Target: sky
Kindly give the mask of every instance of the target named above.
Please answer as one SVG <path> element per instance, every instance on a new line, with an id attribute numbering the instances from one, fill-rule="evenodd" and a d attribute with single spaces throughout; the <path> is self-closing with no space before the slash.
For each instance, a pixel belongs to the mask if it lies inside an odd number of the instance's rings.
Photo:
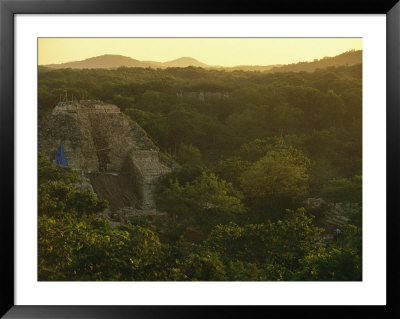
<path id="1" fill-rule="evenodd" d="M 287 64 L 320 59 L 326 56 L 334 56 L 353 49 L 358 50 L 362 49 L 362 38 L 38 38 L 38 65 L 53 64 L 83 60 L 88 58 L 106 54 L 113 54 L 127 56 L 138 60 L 164 62 L 173 60 L 182 57 L 191 57 L 209 65 L 222 66 L 255 65 Z"/>

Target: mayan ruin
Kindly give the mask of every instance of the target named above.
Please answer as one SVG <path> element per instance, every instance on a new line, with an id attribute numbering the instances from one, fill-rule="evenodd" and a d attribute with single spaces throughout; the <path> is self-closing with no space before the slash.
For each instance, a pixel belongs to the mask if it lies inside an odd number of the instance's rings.
<path id="1" fill-rule="evenodd" d="M 97 195 L 108 200 L 110 204 L 108 215 L 124 220 L 131 215 L 153 215 L 159 213 L 156 209 L 152 194 L 155 182 L 159 176 L 170 171 L 170 168 L 159 161 L 159 149 L 150 139 L 142 128 L 123 114 L 117 106 L 103 103 L 96 100 L 84 100 L 79 101 L 60 102 L 56 105 L 51 115 L 39 124 L 39 151 L 47 155 L 51 160 L 55 161 L 55 150 L 62 144 L 68 166 L 79 172 L 83 179 L 86 186 L 93 189 Z"/>

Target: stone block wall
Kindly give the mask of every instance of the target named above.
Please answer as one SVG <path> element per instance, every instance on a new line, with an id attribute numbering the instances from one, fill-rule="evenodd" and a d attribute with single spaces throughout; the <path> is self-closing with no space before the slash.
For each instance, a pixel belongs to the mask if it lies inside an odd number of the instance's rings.
<path id="1" fill-rule="evenodd" d="M 139 151 L 133 151 L 131 157 L 133 166 L 140 182 L 141 196 L 142 209 L 155 209 L 155 203 L 153 198 L 153 194 L 155 183 L 159 176 L 169 172 L 171 170 L 159 162 L 158 155 L 157 151 L 147 150 L 141 150 Z"/>

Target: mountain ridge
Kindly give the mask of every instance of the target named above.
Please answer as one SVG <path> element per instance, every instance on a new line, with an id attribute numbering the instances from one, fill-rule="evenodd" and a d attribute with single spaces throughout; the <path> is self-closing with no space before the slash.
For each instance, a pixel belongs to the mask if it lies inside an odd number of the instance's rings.
<path id="1" fill-rule="evenodd" d="M 299 62 L 285 65 L 281 64 L 271 65 L 240 65 L 231 67 L 219 66 L 214 66 L 208 65 L 191 57 L 181 57 L 167 62 L 147 61 L 142 61 L 121 55 L 106 54 L 78 61 L 74 61 L 57 64 L 41 65 L 38 67 L 43 67 L 55 69 L 71 68 L 76 69 L 94 69 L 99 68 L 112 69 L 122 67 L 165 68 L 172 67 L 199 67 L 209 69 L 232 71 L 250 71 L 273 72 L 289 72 L 312 71 L 318 68 L 325 68 L 331 66 L 362 64 L 362 50 L 351 50 L 332 57 L 325 57 L 311 61 Z"/>

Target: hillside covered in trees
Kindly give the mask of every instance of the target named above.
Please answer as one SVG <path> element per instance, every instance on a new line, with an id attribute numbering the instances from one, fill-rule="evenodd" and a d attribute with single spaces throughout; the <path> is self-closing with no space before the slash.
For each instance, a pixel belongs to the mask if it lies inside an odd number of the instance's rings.
<path id="1" fill-rule="evenodd" d="M 40 119 L 50 113 L 57 102 L 64 98 L 97 99 L 116 105 L 142 127 L 168 158 L 175 162 L 177 168 L 159 180 L 155 195 L 158 208 L 168 214 L 151 219 L 137 218 L 116 227 L 97 215 L 109 204 L 92 192 L 79 188 L 79 178 L 71 169 L 53 165 L 43 154 L 39 154 L 39 280 L 299 280 L 361 280 L 362 178 L 362 64 L 347 66 L 321 68 L 308 72 L 262 72 L 213 70 L 194 67 L 157 69 L 147 68 L 87 69 L 57 69 L 39 68 L 38 105 Z M 339 207 L 352 207 L 338 227 L 326 222 L 330 211 Z M 319 205 L 310 205 L 310 199 L 318 199 Z"/>

